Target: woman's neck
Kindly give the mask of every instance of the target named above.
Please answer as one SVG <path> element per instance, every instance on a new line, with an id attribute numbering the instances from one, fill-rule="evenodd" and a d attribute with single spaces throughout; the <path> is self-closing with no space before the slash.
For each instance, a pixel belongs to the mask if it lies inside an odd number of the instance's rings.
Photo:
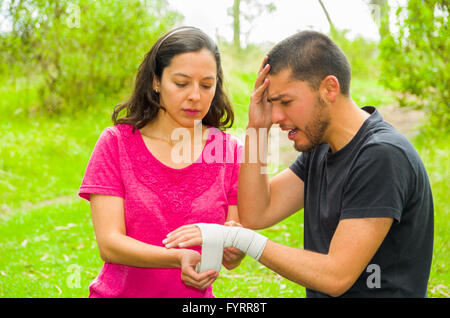
<path id="1" fill-rule="evenodd" d="M 169 114 L 161 110 L 156 118 L 141 129 L 140 130 L 143 135 L 149 138 L 158 139 L 173 144 L 177 143 L 182 137 L 184 142 L 188 142 L 193 146 L 199 143 L 204 144 L 205 134 L 208 128 L 199 121 L 194 123 L 196 124 L 191 127 L 186 127 L 181 125 L 171 118 Z M 185 139 L 189 136 L 189 140 Z"/>

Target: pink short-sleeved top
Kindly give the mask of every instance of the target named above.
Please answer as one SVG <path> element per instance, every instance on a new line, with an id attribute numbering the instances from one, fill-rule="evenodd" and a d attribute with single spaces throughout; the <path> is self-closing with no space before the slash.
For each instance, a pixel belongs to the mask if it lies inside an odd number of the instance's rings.
<path id="1" fill-rule="evenodd" d="M 193 164 L 181 169 L 175 169 L 167 166 L 154 157 L 145 144 L 139 130 L 133 131 L 132 125 L 116 125 L 105 129 L 99 138 L 92 153 L 78 195 L 89 201 L 91 193 L 122 197 L 124 201 L 126 235 L 135 239 L 152 245 L 163 246 L 162 241 L 168 233 L 183 225 L 202 222 L 224 224 L 227 216 L 228 206 L 237 204 L 237 184 L 239 169 L 243 148 L 242 143 L 236 138 L 215 128 L 210 127 L 207 141 L 199 158 Z M 203 291 L 185 285 L 181 279 L 181 270 L 177 268 L 140 268 L 105 262 L 98 276 L 89 285 L 90 297 L 145 297 L 160 298 L 164 297 L 183 298 L 214 297 L 211 286 Z M 200 252 L 200 246 L 192 248 Z"/>

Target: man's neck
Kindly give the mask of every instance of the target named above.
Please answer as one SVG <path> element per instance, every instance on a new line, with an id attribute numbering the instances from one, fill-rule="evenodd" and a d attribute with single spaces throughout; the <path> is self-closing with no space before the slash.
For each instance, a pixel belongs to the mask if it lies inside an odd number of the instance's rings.
<path id="1" fill-rule="evenodd" d="M 330 113 L 332 118 L 326 135 L 325 140 L 329 145 L 333 153 L 334 152 L 338 151 L 347 145 L 355 136 L 365 121 L 370 115 L 366 112 L 358 107 L 350 97 L 341 97 L 332 105 Z"/>

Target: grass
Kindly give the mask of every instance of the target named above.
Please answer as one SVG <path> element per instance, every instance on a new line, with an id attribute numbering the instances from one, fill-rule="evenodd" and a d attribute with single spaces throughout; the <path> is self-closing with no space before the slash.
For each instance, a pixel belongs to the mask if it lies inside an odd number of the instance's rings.
<path id="1" fill-rule="evenodd" d="M 78 198 L 76 194 L 91 152 L 100 133 L 107 126 L 111 125 L 110 114 L 118 99 L 105 100 L 86 111 L 74 114 L 48 117 L 29 111 L 36 93 L 33 89 L 20 82 L 2 82 L 0 93 L 0 118 L 10 118 L 0 121 L 0 248 L 0 297 L 87 297 L 89 284 L 98 273 L 103 263 L 99 257 L 90 215 L 89 204 Z M 420 135 L 413 141 L 425 164 L 431 181 L 435 205 L 435 241 L 432 267 L 428 297 L 449 297 L 450 278 L 448 272 L 450 225 L 448 211 L 449 176 L 448 161 L 450 136 L 432 137 Z M 275 274 L 247 256 L 238 268 L 232 271 L 222 270 L 221 275 L 213 286 L 216 297 L 305 297 L 305 289 Z M 259 60 L 253 56 L 247 61 L 239 61 L 246 67 L 240 68 L 233 64 L 233 59 L 223 59 L 228 91 L 235 106 L 237 128 L 245 127 L 247 116 L 246 109 Z M 297 213 L 271 228 L 260 232 L 277 242 L 296 247 L 303 247 L 303 213 Z M 354 78 L 352 86 L 352 94 L 359 105 L 391 105 L 395 99 L 374 81 Z M 66 198 L 59 202 L 60 197 Z"/>
<path id="2" fill-rule="evenodd" d="M 70 204 L 51 205 L 28 212 L 18 212 L 0 224 L 0 236 L 8 239 L 2 240 L 1 247 L 3 252 L 0 256 L 0 297 L 88 297 L 87 286 L 97 274 L 103 262 L 99 258 L 88 206 L 83 202 L 75 202 Z"/>

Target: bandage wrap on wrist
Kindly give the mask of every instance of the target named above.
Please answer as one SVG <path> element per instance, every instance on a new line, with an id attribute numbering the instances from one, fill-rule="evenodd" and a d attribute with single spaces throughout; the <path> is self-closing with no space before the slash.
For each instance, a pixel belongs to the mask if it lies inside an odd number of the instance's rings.
<path id="1" fill-rule="evenodd" d="M 202 234 L 202 253 L 200 265 L 196 270 L 200 273 L 210 269 L 213 269 L 219 272 L 221 267 L 223 252 L 223 248 L 232 246 L 247 254 L 258 261 L 266 245 L 267 241 L 266 237 L 252 230 L 240 227 L 236 227 L 224 226 L 216 224 L 199 223 L 195 224 L 200 230 Z"/>

